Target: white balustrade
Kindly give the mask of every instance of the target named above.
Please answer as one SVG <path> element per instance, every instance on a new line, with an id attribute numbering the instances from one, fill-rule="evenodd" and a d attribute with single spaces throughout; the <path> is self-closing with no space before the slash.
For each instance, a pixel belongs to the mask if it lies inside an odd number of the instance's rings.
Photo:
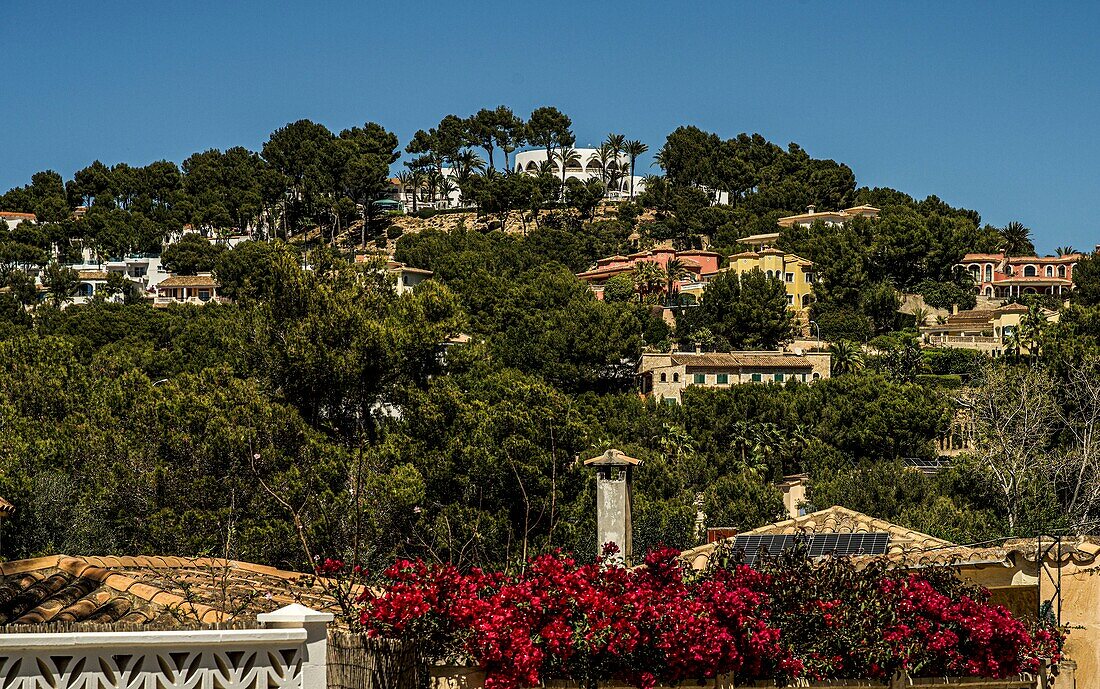
<path id="1" fill-rule="evenodd" d="M 110 632 L 0 633 L 0 689 L 326 689 L 327 624 L 334 617 L 296 604 L 256 617 L 265 628 L 255 629 Z"/>

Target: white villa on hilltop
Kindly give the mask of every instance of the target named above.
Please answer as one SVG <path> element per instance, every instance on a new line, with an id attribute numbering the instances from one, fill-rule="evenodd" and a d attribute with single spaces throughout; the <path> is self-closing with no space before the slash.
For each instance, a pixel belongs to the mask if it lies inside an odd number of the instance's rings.
<path id="1" fill-rule="evenodd" d="M 596 148 L 577 148 L 575 161 L 565 167 L 565 179 L 577 179 L 583 182 L 593 179 L 605 179 L 609 173 L 621 174 L 610 193 L 613 198 L 629 196 L 631 187 L 630 172 L 630 157 L 622 153 L 615 160 L 609 161 L 606 171 L 601 168 Z M 545 148 L 516 152 L 513 170 L 517 173 L 537 174 L 548 159 Z M 561 162 L 552 155 L 549 159 L 549 172 L 560 179 L 562 175 Z M 644 189 L 643 177 L 634 175 L 634 194 L 640 194 Z"/>

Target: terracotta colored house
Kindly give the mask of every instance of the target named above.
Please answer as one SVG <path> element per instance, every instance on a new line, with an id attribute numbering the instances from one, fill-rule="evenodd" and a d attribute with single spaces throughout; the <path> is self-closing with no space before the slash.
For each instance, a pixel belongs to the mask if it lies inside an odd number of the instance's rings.
<path id="1" fill-rule="evenodd" d="M 972 253 L 966 255 L 956 267 L 968 271 L 973 278 L 978 296 L 1004 299 L 1029 294 L 1063 295 L 1073 289 L 1073 271 L 1083 254 L 1077 253 L 1054 257 L 1022 256 L 1007 256 L 1003 253 L 984 254 Z"/>
<path id="2" fill-rule="evenodd" d="M 603 299 L 603 288 L 608 280 L 618 275 L 631 273 L 637 264 L 645 262 L 657 263 L 664 270 L 672 259 L 680 259 L 687 271 L 687 276 L 676 282 L 674 288 L 680 295 L 696 302 L 701 298 L 706 282 L 719 272 L 721 253 L 702 250 L 691 250 L 678 252 L 669 247 L 661 247 L 650 250 L 636 253 L 627 256 L 617 255 L 600 259 L 594 267 L 576 276 L 588 283 L 595 293 L 598 299 Z"/>

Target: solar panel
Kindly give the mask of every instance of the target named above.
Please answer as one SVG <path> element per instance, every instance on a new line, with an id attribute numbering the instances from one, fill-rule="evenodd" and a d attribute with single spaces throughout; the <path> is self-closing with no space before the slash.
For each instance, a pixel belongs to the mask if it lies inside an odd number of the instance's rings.
<path id="1" fill-rule="evenodd" d="M 733 548 L 744 553 L 745 564 L 753 564 L 763 552 L 773 555 L 777 555 L 801 542 L 807 543 L 809 557 L 821 557 L 827 555 L 845 556 L 850 555 L 869 555 L 886 554 L 889 542 L 889 534 L 885 532 L 872 532 L 868 533 L 849 533 L 815 534 L 806 536 L 792 535 L 741 535 L 734 538 Z"/>

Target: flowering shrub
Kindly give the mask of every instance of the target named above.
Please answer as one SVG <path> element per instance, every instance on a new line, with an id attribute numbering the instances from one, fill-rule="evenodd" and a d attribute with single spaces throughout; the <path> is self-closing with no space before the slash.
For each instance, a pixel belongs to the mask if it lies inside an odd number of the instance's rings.
<path id="1" fill-rule="evenodd" d="M 572 679 L 586 685 L 613 678 L 642 688 L 727 675 L 736 680 L 809 678 L 883 678 L 903 669 L 915 674 L 933 673 L 999 678 L 1038 668 L 1038 657 L 1056 655 L 1062 637 L 1042 630 L 1033 634 L 1003 608 L 987 604 L 984 592 L 934 572 L 920 575 L 893 572 L 878 564 L 858 570 L 843 558 L 810 562 L 803 553 L 789 553 L 751 568 L 719 550 L 704 573 L 688 570 L 675 550 L 658 550 L 647 555 L 644 566 L 630 571 L 606 562 L 582 565 L 559 553 L 536 557 L 518 574 L 491 573 L 401 559 L 384 572 L 379 594 L 366 593 L 360 621 L 368 635 L 420 640 L 434 660 L 475 661 L 485 672 L 489 689 L 531 687 L 548 678 Z"/>

